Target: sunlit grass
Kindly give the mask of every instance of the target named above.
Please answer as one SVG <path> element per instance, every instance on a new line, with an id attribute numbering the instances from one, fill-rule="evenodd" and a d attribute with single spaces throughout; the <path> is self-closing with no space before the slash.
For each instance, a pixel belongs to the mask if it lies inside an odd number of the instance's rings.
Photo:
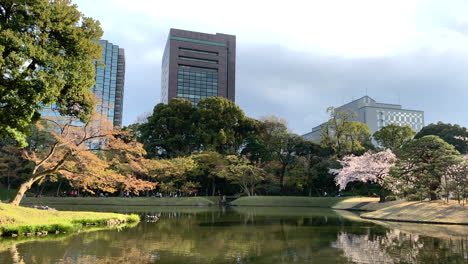
<path id="1" fill-rule="evenodd" d="M 0 235 L 7 236 L 14 234 L 18 234 L 31 233 L 43 231 L 52 232 L 72 232 L 81 229 L 86 223 L 91 223 L 95 226 L 105 226 L 107 221 L 112 220 L 117 220 L 121 222 L 130 223 L 137 222 L 140 220 L 138 215 L 129 215 L 110 213 L 78 212 L 59 211 L 47 210 L 41 210 L 0 203 Z"/>

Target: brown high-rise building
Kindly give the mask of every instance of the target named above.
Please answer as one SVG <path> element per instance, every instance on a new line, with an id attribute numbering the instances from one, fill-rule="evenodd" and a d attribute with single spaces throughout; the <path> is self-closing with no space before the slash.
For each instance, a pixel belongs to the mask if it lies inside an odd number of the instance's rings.
<path id="1" fill-rule="evenodd" d="M 212 96 L 218 96 L 227 98 L 232 101 L 235 101 L 235 72 L 236 40 L 235 36 L 220 33 L 210 34 L 174 29 L 170 29 L 169 36 L 166 45 L 162 61 L 161 82 L 161 99 L 163 103 L 167 103 L 171 98 L 184 98 L 190 100 L 193 104 L 197 104 L 199 100 Z"/>

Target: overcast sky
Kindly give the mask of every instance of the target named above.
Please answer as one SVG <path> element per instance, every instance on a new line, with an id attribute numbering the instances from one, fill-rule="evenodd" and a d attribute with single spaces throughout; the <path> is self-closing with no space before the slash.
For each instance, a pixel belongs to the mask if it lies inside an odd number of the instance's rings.
<path id="1" fill-rule="evenodd" d="M 250 117 L 257 118 L 266 115 L 275 115 L 287 119 L 293 132 L 303 134 L 327 119 L 325 109 L 329 106 L 338 106 L 367 94 L 378 102 L 402 104 L 405 109 L 424 110 L 426 124 L 440 121 L 468 126 L 468 0 L 452 0 L 448 1 L 396 0 L 380 1 L 376 0 L 266 1 L 228 1 L 216 0 L 212 1 L 98 0 L 74 0 L 81 12 L 100 21 L 104 32 L 103 38 L 125 49 L 126 59 L 126 70 L 123 124 L 131 124 L 145 112 L 151 111 L 160 100 L 160 78 L 161 60 L 169 29 L 176 28 L 208 33 L 223 33 L 237 35 L 236 102 Z"/>

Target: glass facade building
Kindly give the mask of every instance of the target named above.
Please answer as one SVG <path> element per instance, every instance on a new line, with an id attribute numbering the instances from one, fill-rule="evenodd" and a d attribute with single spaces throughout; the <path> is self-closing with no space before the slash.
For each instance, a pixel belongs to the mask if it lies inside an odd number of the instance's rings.
<path id="1" fill-rule="evenodd" d="M 161 101 L 166 104 L 172 98 L 182 98 L 187 99 L 195 105 L 202 99 L 207 97 L 220 96 L 235 101 L 235 36 L 217 33 L 218 34 L 209 34 L 175 29 L 171 29 L 169 35 L 166 45 L 162 61 L 161 80 Z"/>
<path id="2" fill-rule="evenodd" d="M 96 112 L 99 114 L 107 117 L 109 122 L 113 124 L 113 126 L 119 128 L 122 124 L 123 99 L 124 93 L 125 69 L 125 58 L 124 49 L 105 40 L 100 40 L 99 43 L 102 48 L 102 55 L 101 60 L 95 62 L 96 75 L 95 79 L 96 85 L 91 88 L 97 100 Z M 58 112 L 55 105 L 43 108 L 40 115 L 53 117 L 55 121 L 63 119 Z M 76 125 L 82 125 L 82 122 L 77 122 Z"/>
<path id="3" fill-rule="evenodd" d="M 92 90 L 97 100 L 97 105 L 96 109 L 97 113 L 108 118 L 109 121 L 113 123 L 114 127 L 121 127 L 122 123 L 123 99 L 124 91 L 125 69 L 125 59 L 124 50 L 117 45 L 115 45 L 106 40 L 100 40 L 99 43 L 102 48 L 102 55 L 101 60 L 95 62 L 96 64 L 96 86 L 92 88 Z"/>

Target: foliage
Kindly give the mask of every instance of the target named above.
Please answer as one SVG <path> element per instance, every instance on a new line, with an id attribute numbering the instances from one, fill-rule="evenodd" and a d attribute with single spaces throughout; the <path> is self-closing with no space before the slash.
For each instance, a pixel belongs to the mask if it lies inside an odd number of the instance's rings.
<path id="1" fill-rule="evenodd" d="M 442 176 L 447 173 L 450 167 L 461 163 L 462 159 L 459 156 L 459 152 L 451 145 L 447 143 L 437 136 L 425 136 L 421 138 L 413 140 L 403 145 L 397 153 L 398 160 L 395 165 L 391 170 L 390 182 L 392 183 L 392 189 L 396 192 L 403 195 L 413 194 L 417 194 L 422 200 L 425 195 L 429 196 L 431 200 L 437 199 L 436 192 L 440 186 Z"/>
<path id="2" fill-rule="evenodd" d="M 381 202 L 384 202 L 386 194 L 383 190 L 387 188 L 386 179 L 389 175 L 390 169 L 395 163 L 396 157 L 391 150 L 388 149 L 384 151 L 375 153 L 367 152 L 360 156 L 345 156 L 340 162 L 342 169 L 330 169 L 330 172 L 336 174 L 336 179 L 335 177 L 336 184 L 340 186 L 340 190 L 344 190 L 348 184 L 348 183 L 358 181 L 366 183 L 368 182 L 379 184 L 382 188 L 380 194 Z"/>
<path id="3" fill-rule="evenodd" d="M 223 179 L 218 173 L 223 170 L 227 164 L 227 162 L 222 155 L 216 152 L 205 152 L 201 154 L 192 155 L 191 157 L 197 165 L 193 171 L 191 177 L 201 184 L 206 187 L 206 193 L 208 196 L 208 188 L 211 187 L 211 194 L 213 197 L 216 193 L 217 187 Z"/>
<path id="4" fill-rule="evenodd" d="M 393 123 L 386 126 L 375 132 L 373 136 L 379 145 L 385 149 L 389 149 L 394 151 L 401 147 L 405 143 L 411 140 L 415 136 L 416 132 L 412 130 L 412 129 L 409 125 L 403 126 L 399 126 Z"/>
<path id="5" fill-rule="evenodd" d="M 344 157 L 345 155 L 354 154 L 358 155 L 363 153 L 368 149 L 373 148 L 370 138 L 370 131 L 367 125 L 353 120 L 355 117 L 355 113 L 332 107 L 328 107 L 327 111 L 330 115 L 330 119 L 322 125 L 321 132 L 321 143 L 323 147 L 332 149 L 338 158 Z"/>
<path id="6" fill-rule="evenodd" d="M 147 118 L 147 122 L 140 125 L 138 129 L 140 134 L 139 139 L 144 145 L 147 152 L 147 156 L 151 158 L 159 157 L 170 158 L 182 156 L 187 156 L 199 149 L 199 143 L 195 135 L 195 125 L 193 122 L 193 115 L 196 110 L 188 100 L 175 98 L 170 100 L 168 104 L 161 103 L 155 106 L 152 114 Z"/>
<path id="7" fill-rule="evenodd" d="M 15 205 L 19 204 L 24 194 L 35 183 L 41 183 L 48 176 L 53 175 L 65 177 L 78 187 L 91 193 L 95 190 L 101 190 L 107 192 L 115 192 L 119 187 L 136 193 L 140 191 L 154 188 L 156 184 L 140 179 L 138 175 L 147 171 L 142 155 L 144 151 L 140 143 L 136 142 L 127 132 L 112 129 L 111 123 L 102 118 L 94 117 L 93 122 L 89 122 L 83 125 L 76 125 L 76 118 L 63 116 L 53 119 L 43 119 L 34 127 L 33 134 L 28 140 L 28 146 L 23 149 L 14 149 L 14 155 L 29 162 L 31 172 L 21 179 L 22 183 L 11 203 Z"/>
<path id="8" fill-rule="evenodd" d="M 238 152 L 249 136 L 255 134 L 255 129 L 256 121 L 245 116 L 242 110 L 230 100 L 220 97 L 210 97 L 201 100 L 198 104 L 198 107 L 194 107 L 188 100 L 182 99 L 171 99 L 168 104 L 159 104 L 155 107 L 152 115 L 148 117 L 148 121 L 139 126 L 139 140 L 144 144 L 148 154 L 147 156 L 152 158 L 156 157 L 171 158 L 183 156 L 188 156 L 197 152 L 206 151 L 214 151 L 224 154 L 234 154 Z"/>
<path id="9" fill-rule="evenodd" d="M 463 161 L 459 163 L 452 165 L 448 169 L 443 175 L 440 187 L 440 191 L 445 195 L 448 203 L 448 201 L 451 193 L 453 193 L 458 201 L 458 202 L 462 201 L 464 202 L 468 195 L 468 155 L 463 155 Z"/>
<path id="10" fill-rule="evenodd" d="M 441 122 L 434 124 L 430 124 L 424 127 L 415 135 L 415 139 L 421 138 L 427 135 L 433 135 L 438 136 L 448 143 L 454 146 L 456 150 L 462 154 L 468 154 L 468 141 L 463 140 L 464 136 L 468 138 L 468 132 L 467 128 L 461 126 L 456 124 L 452 125 L 453 124 L 448 124 Z"/>
<path id="11" fill-rule="evenodd" d="M 169 193 L 174 192 L 180 189 L 185 193 L 189 194 L 192 193 L 196 193 L 199 186 L 199 184 L 195 182 L 191 182 L 187 177 L 187 172 L 191 171 L 195 169 L 197 165 L 193 159 L 189 157 L 184 158 L 178 158 L 163 160 L 152 160 L 153 165 L 152 169 L 151 169 L 156 176 L 156 178 L 160 183 L 159 190 L 164 193 Z"/>
<path id="12" fill-rule="evenodd" d="M 264 170 L 256 166 L 250 162 L 244 157 L 239 157 L 232 155 L 226 157 L 229 163 L 223 170 L 219 172 L 219 175 L 240 186 L 243 191 L 249 196 L 254 195 L 257 184 L 264 179 L 265 174 Z"/>
<path id="13" fill-rule="evenodd" d="M 212 150 L 222 154 L 236 154 L 244 143 L 247 137 L 255 133 L 255 120 L 246 117 L 243 111 L 233 102 L 225 98 L 219 97 L 209 97 L 199 101 L 197 109 L 194 116 L 194 122 L 197 127 L 196 133 L 201 142 L 202 146 L 204 150 Z"/>
<path id="14" fill-rule="evenodd" d="M 76 117 L 85 122 L 89 120 L 94 107 L 94 99 L 90 89 L 94 84 L 95 70 L 94 61 L 99 59 L 101 55 L 101 49 L 96 41 L 101 37 L 102 31 L 98 22 L 90 18 L 83 16 L 69 0 L 21 0 L 17 1 L 4 1 L 0 2 L 0 119 L 0 138 L 14 138 L 22 147 L 26 145 L 27 136 L 30 135 L 30 125 L 38 120 L 40 116 L 39 112 L 45 107 L 53 106 L 58 109 L 60 113 Z"/>

